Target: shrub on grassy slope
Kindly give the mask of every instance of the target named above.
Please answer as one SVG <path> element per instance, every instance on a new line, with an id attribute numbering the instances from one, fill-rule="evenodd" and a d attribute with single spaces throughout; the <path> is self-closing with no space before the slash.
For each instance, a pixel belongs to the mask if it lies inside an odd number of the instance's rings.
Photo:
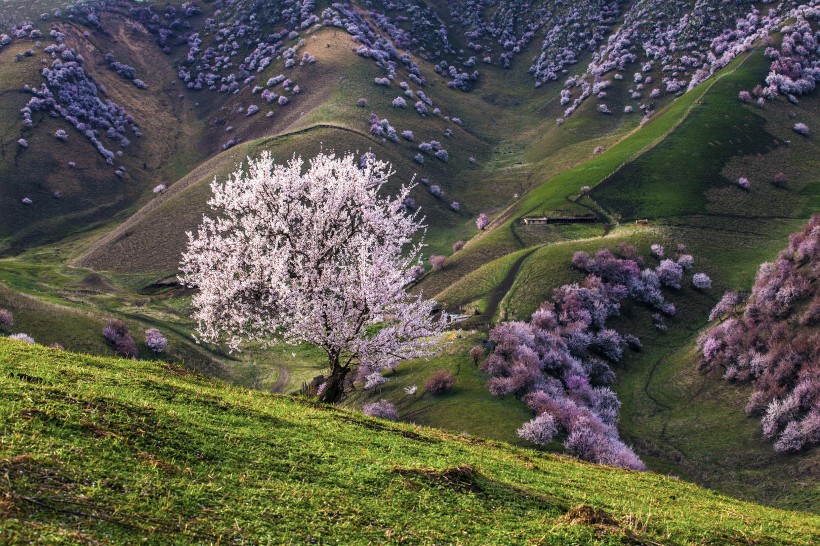
<path id="1" fill-rule="evenodd" d="M 445 370 L 438 370 L 431 375 L 425 383 L 425 389 L 432 394 L 437 395 L 444 394 L 452 390 L 455 384 L 455 379 L 452 373 Z"/>
<path id="2" fill-rule="evenodd" d="M 741 301 L 737 293 L 727 293 L 713 310 L 710 319 L 724 318 L 700 337 L 699 344 L 702 356 L 700 366 L 704 371 L 720 371 L 725 379 L 733 381 L 750 381 L 754 389 L 745 411 L 750 415 L 760 415 L 764 436 L 774 442 L 774 449 L 782 452 L 795 451 L 820 443 L 820 335 L 816 327 L 820 318 L 820 214 L 815 214 L 804 228 L 790 237 L 789 244 L 776 262 L 761 264 L 752 290 L 744 309 L 738 308 Z"/>
<path id="3" fill-rule="evenodd" d="M 21 341 L 31 344 L 35 344 L 35 340 L 32 337 L 25 333 L 17 333 L 7 336 L 11 339 Z"/>
<path id="4" fill-rule="evenodd" d="M 365 404 L 362 409 L 364 414 L 373 417 L 394 421 L 398 420 L 398 413 L 395 405 L 385 400 L 380 400 L 373 403 Z"/>
<path id="5" fill-rule="evenodd" d="M 115 319 L 108 322 L 103 330 L 103 336 L 114 346 L 116 353 L 120 356 L 128 358 L 136 358 L 138 354 L 135 341 L 129 333 L 128 327 L 122 320 Z"/>
<path id="6" fill-rule="evenodd" d="M 433 255 L 429 257 L 429 262 L 433 270 L 438 270 L 443 269 L 447 261 L 447 257 L 442 255 Z"/>
<path id="7" fill-rule="evenodd" d="M 113 164 L 115 155 L 100 138 L 103 133 L 108 140 L 124 149 L 131 143 L 125 134 L 128 129 L 139 138 L 142 134 L 132 118 L 122 107 L 110 100 L 99 98 L 99 87 L 84 69 L 84 61 L 75 51 L 67 48 L 64 44 L 48 46 L 45 50 L 54 59 L 49 67 L 43 68 L 42 75 L 46 82 L 38 88 L 25 87 L 34 95 L 21 111 L 25 125 L 30 126 L 32 122 L 32 112 L 45 111 L 65 119 L 89 140 L 109 164 Z M 56 137 L 63 140 L 64 131 Z"/>
<path id="8" fill-rule="evenodd" d="M 151 351 L 157 354 L 163 353 L 166 349 L 168 345 L 168 340 L 159 330 L 152 328 L 145 331 L 145 344 Z"/>

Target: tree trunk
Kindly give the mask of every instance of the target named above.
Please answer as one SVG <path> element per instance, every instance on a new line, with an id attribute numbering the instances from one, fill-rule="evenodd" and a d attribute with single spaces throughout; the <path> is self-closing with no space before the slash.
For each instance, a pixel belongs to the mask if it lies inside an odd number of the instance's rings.
<path id="1" fill-rule="evenodd" d="M 332 366 L 331 372 L 322 390 L 319 400 L 326 403 L 336 403 L 341 399 L 344 393 L 344 382 L 347 374 L 351 368 L 341 366 L 336 361 Z"/>

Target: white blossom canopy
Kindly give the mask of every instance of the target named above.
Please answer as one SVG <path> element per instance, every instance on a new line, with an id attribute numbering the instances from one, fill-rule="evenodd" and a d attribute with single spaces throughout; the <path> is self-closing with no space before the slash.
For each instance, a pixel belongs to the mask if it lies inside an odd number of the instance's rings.
<path id="1" fill-rule="evenodd" d="M 406 291 L 412 279 L 411 267 L 418 261 L 423 242 L 411 240 L 414 234 L 424 227 L 416 214 L 409 214 L 403 203 L 411 188 L 403 185 L 394 199 L 378 195 L 392 173 L 388 164 L 369 157 L 359 166 L 352 155 L 318 154 L 306 167 L 300 157 L 278 166 L 266 151 L 257 159 L 249 159 L 247 173 L 240 167 L 224 183 L 212 182 L 213 196 L 208 205 L 219 214 L 213 218 L 205 216 L 196 234 L 188 233 L 189 243 L 181 261 L 182 283 L 200 289 L 193 299 L 199 335 L 207 342 L 226 338 L 232 351 L 245 339 L 267 343 L 312 343 L 325 349 L 332 367 L 364 366 L 373 371 L 395 366 L 402 359 L 426 356 L 434 352 L 436 336 L 445 325 L 433 317 L 434 302 Z"/>

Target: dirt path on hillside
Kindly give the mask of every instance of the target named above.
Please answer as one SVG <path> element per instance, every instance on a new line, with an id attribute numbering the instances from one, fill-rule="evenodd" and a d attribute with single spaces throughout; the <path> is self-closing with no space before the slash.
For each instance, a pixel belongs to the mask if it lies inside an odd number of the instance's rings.
<path id="1" fill-rule="evenodd" d="M 284 389 L 289 379 L 289 371 L 287 367 L 283 365 L 279 365 L 278 368 L 279 374 L 276 383 L 271 387 L 270 391 L 274 393 L 281 393 Z"/>

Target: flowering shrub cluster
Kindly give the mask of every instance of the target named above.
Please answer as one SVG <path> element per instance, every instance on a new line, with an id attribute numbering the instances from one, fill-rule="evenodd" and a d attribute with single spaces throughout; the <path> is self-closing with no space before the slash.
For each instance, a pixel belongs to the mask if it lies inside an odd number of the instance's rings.
<path id="1" fill-rule="evenodd" d="M 74 51 L 61 44 L 48 46 L 44 49 L 54 59 L 50 67 L 43 68 L 42 75 L 46 81 L 38 89 L 26 85 L 24 89 L 34 95 L 21 110 L 24 127 L 33 127 L 32 113 L 39 111 L 47 112 L 53 116 L 61 117 L 72 125 L 92 143 L 108 164 L 113 165 L 116 154 L 107 148 L 113 144 L 120 147 L 120 152 L 129 145 L 128 131 L 139 138 L 142 134 L 131 116 L 120 106 L 110 100 L 100 98 L 99 89 L 92 78 L 84 71 L 84 59 Z M 58 130 L 54 137 L 63 140 L 68 139 L 64 130 Z M 103 135 L 107 143 L 102 140 Z"/>
<path id="2" fill-rule="evenodd" d="M 99 9 L 121 9 L 144 25 L 168 54 L 174 46 L 188 50 L 179 68 L 179 76 L 190 89 L 205 89 L 236 94 L 244 86 L 253 85 L 260 72 L 280 60 L 286 68 L 315 62 L 315 57 L 305 50 L 301 34 L 313 26 L 332 26 L 342 29 L 352 37 L 357 55 L 373 60 L 385 75 L 375 80 L 381 85 L 391 86 L 403 65 L 411 82 L 422 87 L 426 81 L 412 55 L 426 59 L 451 88 L 469 91 L 480 78 L 479 64 L 496 64 L 509 69 L 514 58 L 540 40 L 540 51 L 528 67 L 537 87 L 565 76 L 586 50 L 593 58 L 581 75 L 566 78 L 561 100 L 569 116 L 591 94 L 602 100 L 607 98 L 605 74 L 616 70 L 613 80 L 624 80 L 628 65 L 641 63 L 629 95 L 639 101 L 647 90 L 653 97 L 679 93 L 700 83 L 758 40 L 783 27 L 784 34 L 782 50 L 772 50 L 773 62 L 767 88 L 793 96 L 812 90 L 817 76 L 817 36 L 808 22 L 817 16 L 815 3 L 785 0 L 762 12 L 749 0 L 731 2 L 672 0 L 667 2 L 640 0 L 626 5 L 615 0 L 579 0 L 575 2 L 536 0 L 447 0 L 445 7 L 418 0 L 369 0 L 365 2 L 338 1 L 319 8 L 314 0 L 237 0 L 216 3 L 205 17 L 194 1 L 177 6 L 136 5 L 120 0 L 103 5 L 82 2 L 65 11 L 70 18 L 92 28 L 100 28 Z M 133 68 L 109 59 L 110 67 L 139 86 Z M 13 37 L 38 38 L 41 32 L 29 24 L 15 27 Z M 0 34 L 0 47 L 9 43 L 12 37 Z M 651 102 L 638 105 L 644 113 L 652 110 Z M 601 113 L 612 112 L 608 105 L 601 104 Z M 439 12 L 446 9 L 450 26 Z M 453 42 L 467 43 L 463 50 Z M 404 88 L 411 100 L 414 92 Z"/>
<path id="3" fill-rule="evenodd" d="M 399 137 L 397 131 L 389 122 L 388 118 L 380 119 L 375 113 L 371 113 L 369 120 L 370 126 L 370 131 L 373 136 L 384 137 L 393 142 L 399 142 Z M 410 135 L 412 138 L 412 133 Z"/>
<path id="4" fill-rule="evenodd" d="M 644 262 L 632 245 L 621 245 L 618 258 L 610 250 L 601 250 L 592 256 L 584 252 L 575 253 L 572 264 L 587 275 L 582 283 L 562 286 L 556 290 L 552 301 L 545 302 L 532 316 L 530 322 L 512 322 L 500 324 L 491 331 L 490 340 L 495 348 L 480 368 L 491 376 L 487 385 L 493 395 L 514 395 L 523 399 L 537 416 L 518 431 L 520 436 L 544 446 L 560 435 L 568 452 L 585 460 L 643 470 L 643 462 L 618 438 L 617 421 L 620 403 L 609 386 L 615 377 L 610 365 L 620 362 L 627 348 L 640 350 L 640 342 L 635 336 L 622 334 L 607 326 L 607 321 L 619 314 L 622 301 L 628 298 L 663 314 L 674 315 L 675 306 L 665 301 L 660 287 L 679 288 L 685 266 L 668 258 L 662 260 L 656 269 L 640 268 Z M 692 256 L 682 255 L 678 259 L 688 265 Z"/>
<path id="5" fill-rule="evenodd" d="M 766 55 L 773 60 L 766 81 L 767 87 L 761 91 L 765 97 L 772 98 L 779 93 L 786 95 L 792 102 L 797 102 L 795 95 L 801 95 L 813 91 L 820 76 L 820 49 L 817 44 L 820 40 L 820 30 L 813 30 L 809 22 L 809 18 L 818 19 L 818 9 L 795 9 L 794 22 L 782 28 L 782 41 L 779 50 L 771 47 L 766 49 Z"/>
<path id="6" fill-rule="evenodd" d="M 603 43 L 605 36 L 609 34 L 620 12 L 618 1 L 596 0 L 573 2 L 560 10 L 548 10 L 543 24 L 546 28 L 540 55 L 529 69 L 534 76 L 537 86 L 549 81 L 558 79 L 559 75 L 566 72 L 566 67 L 578 63 L 578 56 L 585 50 L 595 51 Z"/>
<path id="7" fill-rule="evenodd" d="M 248 85 L 255 81 L 256 76 L 278 59 L 283 61 L 285 67 L 315 63 L 315 56 L 303 51 L 300 58 L 298 51 L 304 44 L 304 40 L 299 39 L 299 32 L 321 21 L 315 13 L 315 2 L 311 0 L 280 0 L 272 2 L 261 0 L 238 0 L 223 5 L 207 18 L 197 32 L 190 33 L 185 39 L 188 49 L 186 58 L 179 70 L 179 76 L 186 84 L 189 89 L 207 89 L 224 93 L 237 93 L 242 85 Z M 269 33 L 272 28 L 278 29 L 273 34 Z M 164 33 L 160 29 L 156 31 L 160 36 Z"/>
<path id="8" fill-rule="evenodd" d="M 750 381 L 754 390 L 745 409 L 748 415 L 760 416 L 764 436 L 773 441 L 775 450 L 782 452 L 796 451 L 820 443 L 820 337 L 815 327 L 820 323 L 820 214 L 815 214 L 804 228 L 790 237 L 789 244 L 776 262 L 761 265 L 745 308 L 741 308 L 742 298 L 735 292 L 726 293 L 710 315 L 710 320 L 722 320 L 701 336 L 698 343 L 702 354 L 700 366 L 703 370 L 720 372 L 727 381 Z"/>
<path id="9" fill-rule="evenodd" d="M 356 9 L 348 2 L 336 2 L 321 13 L 322 23 L 344 29 L 359 45 L 355 52 L 362 57 L 372 59 L 387 76 L 387 84 L 396 77 L 396 70 L 399 63 L 406 68 L 410 81 L 420 86 L 426 82 L 418 66 L 407 53 L 400 53 L 398 49 L 415 49 L 424 56 L 424 47 L 419 47 L 421 42 L 446 40 L 446 29 L 443 23 L 426 4 L 414 2 L 410 0 L 393 0 L 384 4 L 381 10 L 372 9 L 366 13 Z M 413 17 L 413 22 L 405 15 L 392 15 L 397 12 L 404 12 Z"/>
<path id="10" fill-rule="evenodd" d="M 771 87 L 764 92 L 770 98 L 777 94 L 777 87 L 783 85 L 782 93 L 806 92 L 813 89 L 817 74 L 817 37 L 807 21 L 816 17 L 817 8 L 808 3 L 793 0 L 780 3 L 763 14 L 750 2 L 743 1 L 718 3 L 702 0 L 693 3 L 683 0 L 660 2 L 653 0 L 640 0 L 629 7 L 623 17 L 623 22 L 601 47 L 593 53 L 592 60 L 584 73 L 567 79 L 561 94 L 561 104 L 568 105 L 563 116 L 569 116 L 592 94 L 600 100 L 606 99 L 606 92 L 600 87 L 606 74 L 615 71 L 614 80 L 625 80 L 624 73 L 631 64 L 642 63 L 632 76 L 633 86 L 627 90 L 631 99 L 640 101 L 648 88 L 650 98 L 658 98 L 666 94 L 677 94 L 697 86 L 740 54 L 748 50 L 756 40 L 767 39 L 770 33 L 784 29 L 784 60 L 773 64 L 767 83 Z M 639 103 L 639 109 L 645 113 L 652 112 L 652 103 Z M 545 80 L 557 79 L 559 73 L 555 69 L 543 75 Z M 747 103 L 753 97 L 747 91 L 738 97 Z M 777 61 L 779 52 L 770 47 L 769 54 Z M 766 103 L 762 93 L 757 98 L 759 104 Z M 608 106 L 599 106 L 600 112 L 607 113 Z M 609 23 L 598 34 L 608 33 Z M 573 89 L 580 90 L 573 100 Z M 653 82 L 653 73 L 659 80 Z"/>
<path id="11" fill-rule="evenodd" d="M 136 69 L 126 64 L 116 61 L 112 53 L 105 54 L 105 59 L 108 64 L 109 69 L 110 69 L 125 79 L 130 81 L 137 87 L 141 89 L 147 88 L 147 85 L 141 80 L 136 78 Z"/>
<path id="12" fill-rule="evenodd" d="M 21 341 L 32 344 L 36 343 L 32 337 L 26 333 L 20 332 L 22 333 L 15 333 L 8 336 L 9 340 L 10 339 Z"/>
<path id="13" fill-rule="evenodd" d="M 546 302 L 533 314 L 530 323 L 518 322 L 504 323 L 491 330 L 490 339 L 495 351 L 482 363 L 481 369 L 491 376 L 487 386 L 492 394 L 500 396 L 511 394 L 522 398 L 537 416 L 519 430 L 519 435 L 541 445 L 549 443 L 559 432 L 565 435 L 565 446 L 570 453 L 587 460 L 642 470 L 643 465 L 634 453 L 618 439 L 617 416 L 620 403 L 608 386 L 615 379 L 607 361 L 619 361 L 628 342 L 618 332 L 606 328 L 600 321 L 616 311 L 621 301 L 608 295 L 606 284 L 596 277 L 591 277 L 582 285 L 570 285 L 559 288 L 553 302 Z M 579 442 L 583 436 L 591 441 Z"/>

